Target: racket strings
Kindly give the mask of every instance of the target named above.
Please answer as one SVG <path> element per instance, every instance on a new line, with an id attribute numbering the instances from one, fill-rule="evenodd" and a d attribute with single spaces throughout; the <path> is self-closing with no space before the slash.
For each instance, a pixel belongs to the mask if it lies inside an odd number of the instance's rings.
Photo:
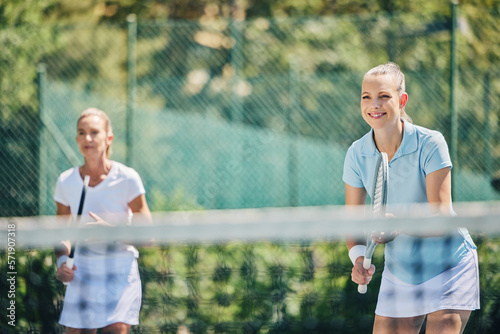
<path id="1" fill-rule="evenodd" d="M 384 196 L 384 165 L 380 164 L 375 185 L 374 193 L 373 198 L 372 212 L 375 214 L 381 213 L 384 202 L 383 200 Z"/>

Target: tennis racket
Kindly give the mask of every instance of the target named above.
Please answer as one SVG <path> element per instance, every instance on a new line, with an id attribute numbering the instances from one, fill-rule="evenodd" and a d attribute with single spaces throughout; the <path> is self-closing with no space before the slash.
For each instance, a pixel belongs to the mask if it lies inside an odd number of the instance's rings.
<path id="1" fill-rule="evenodd" d="M 81 217 L 83 209 L 86 194 L 90 179 L 90 175 L 85 175 L 84 178 L 84 182 L 81 195 L 77 214 L 76 221 L 78 223 Z M 74 262 L 75 243 L 72 243 L 71 248 L 71 250 L 68 258 L 66 262 L 66 266 L 71 269 L 72 269 Z M 69 282 L 64 282 L 65 285 L 68 285 Z"/>
<path id="2" fill-rule="evenodd" d="M 386 153 L 381 152 L 376 164 L 374 180 L 373 193 L 371 197 L 371 208 L 372 216 L 385 216 L 385 208 L 387 201 L 388 178 L 389 174 L 388 167 L 388 158 Z M 363 263 L 363 267 L 367 270 L 371 267 L 372 256 L 377 244 L 368 235 L 367 239 L 365 255 Z M 364 295 L 367 291 L 367 285 L 358 285 L 358 292 Z"/>

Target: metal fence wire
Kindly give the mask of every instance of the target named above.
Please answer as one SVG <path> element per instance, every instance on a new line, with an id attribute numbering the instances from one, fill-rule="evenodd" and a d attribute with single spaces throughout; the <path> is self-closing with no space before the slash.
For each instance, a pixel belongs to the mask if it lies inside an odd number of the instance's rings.
<path id="1" fill-rule="evenodd" d="M 46 28 L 51 40 L 46 50 L 39 50 L 41 66 L 34 63 L 25 73 L 38 73 L 38 84 L 31 83 L 38 92 L 38 100 L 19 106 L 11 101 L 16 95 L 6 93 L 4 84 L 0 102 L 3 120 L 0 129 L 3 148 L 0 152 L 1 215 L 53 214 L 55 210 L 52 195 L 56 178 L 63 170 L 82 162 L 75 141 L 76 121 L 80 112 L 90 106 L 101 108 L 110 115 L 115 135 L 112 158 L 134 167 L 144 179 L 149 203 L 154 211 L 193 208 L 226 208 L 343 204 L 344 186 L 341 178 L 345 152 L 351 143 L 369 131 L 359 112 L 359 98 L 362 76 L 369 68 L 391 60 L 397 62 L 406 74 L 409 99 L 407 111 L 416 124 L 441 131 L 447 139 L 454 162 L 454 201 L 500 199 L 491 185 L 491 178 L 500 167 L 499 100 L 500 86 L 498 70 L 454 62 L 471 51 L 467 33 L 480 31 L 487 27 L 498 31 L 499 17 L 485 12 L 480 23 L 462 13 L 459 19 L 467 22 L 467 30 L 456 24 L 457 17 L 407 14 L 274 19 L 262 18 L 244 21 L 199 21 L 137 22 L 132 15 L 124 25 L 103 25 L 88 27 L 53 26 Z"/>

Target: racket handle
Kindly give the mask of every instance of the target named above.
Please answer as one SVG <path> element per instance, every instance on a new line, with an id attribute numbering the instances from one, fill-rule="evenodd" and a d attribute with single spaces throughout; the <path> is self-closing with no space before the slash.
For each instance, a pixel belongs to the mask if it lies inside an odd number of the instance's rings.
<path id="1" fill-rule="evenodd" d="M 74 258 L 73 257 L 69 257 L 66 262 L 66 266 L 70 269 L 72 269 L 74 261 Z M 63 282 L 64 285 L 68 285 L 70 283 L 68 282 Z"/>
<path id="2" fill-rule="evenodd" d="M 365 258 L 363 262 L 363 268 L 367 270 L 371 267 L 371 259 Z M 363 294 L 365 294 L 367 291 L 367 285 L 360 285 L 362 284 L 358 285 L 358 293 Z"/>
<path id="3" fill-rule="evenodd" d="M 367 270 L 370 269 L 371 265 L 371 258 L 366 258 L 365 256 L 363 263 L 363 268 Z M 73 260 L 72 257 L 71 260 Z"/>

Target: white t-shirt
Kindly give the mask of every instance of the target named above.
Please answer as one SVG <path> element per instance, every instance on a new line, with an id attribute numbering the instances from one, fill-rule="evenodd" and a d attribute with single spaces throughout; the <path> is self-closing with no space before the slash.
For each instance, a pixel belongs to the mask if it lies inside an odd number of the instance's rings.
<path id="1" fill-rule="evenodd" d="M 141 179 L 138 173 L 132 168 L 126 166 L 116 161 L 112 161 L 112 165 L 106 179 L 94 187 L 88 187 L 80 221 L 81 225 L 95 220 L 89 215 L 90 211 L 112 224 L 120 225 L 125 224 L 127 225 L 131 223 L 132 213 L 128 205 L 132 200 L 141 195 L 146 193 Z M 70 207 L 72 215 L 76 218 L 82 192 L 83 184 L 83 180 L 79 172 L 79 167 L 74 167 L 60 174 L 56 184 L 54 199 L 55 201 Z M 88 248 L 95 253 L 100 254 L 104 254 L 110 251 L 101 243 L 89 243 Z M 113 252 L 120 251 L 132 251 L 137 257 L 138 253 L 133 246 L 125 247 L 114 247 Z"/>

